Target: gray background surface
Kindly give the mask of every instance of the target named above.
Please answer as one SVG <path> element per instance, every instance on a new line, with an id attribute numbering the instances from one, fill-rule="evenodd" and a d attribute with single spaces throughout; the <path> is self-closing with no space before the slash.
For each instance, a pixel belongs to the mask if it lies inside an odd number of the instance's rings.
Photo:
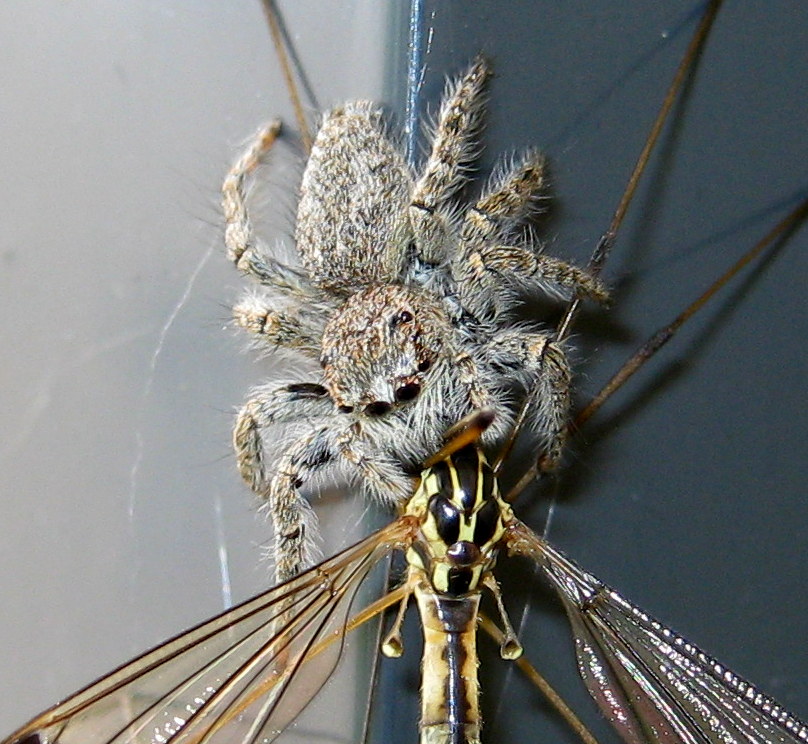
<path id="1" fill-rule="evenodd" d="M 269 115 L 291 117 L 258 2 L 200 3 L 138 2 L 115 5 L 88 1 L 63 4 L 4 3 L 0 10 L 4 235 L 0 252 L 0 324 L 6 359 L 2 369 L 0 612 L 0 731 L 4 731 L 145 647 L 223 607 L 222 552 L 236 600 L 266 584 L 259 548 L 268 536 L 234 473 L 229 447 L 230 412 L 273 365 L 241 353 L 244 341 L 224 327 L 242 282 L 222 257 L 217 185 L 241 142 Z M 731 291 L 589 428 L 573 452 L 554 516 L 551 538 L 575 559 L 806 718 L 805 602 L 805 319 L 806 233 L 804 229 L 758 277 Z M 807 185 L 805 4 L 737 2 L 723 10 L 695 85 L 625 229 L 607 276 L 617 290 L 615 307 L 604 320 L 591 313 L 579 336 L 581 388 L 593 391 L 640 341 L 689 301 L 738 251 L 759 237 Z M 534 3 L 447 3 L 424 8 L 425 100 L 436 105 L 445 73 L 457 72 L 482 48 L 496 64 L 485 158 L 539 144 L 552 158 L 554 207 L 544 232 L 552 253 L 584 259 L 610 216 L 692 26 L 685 23 L 695 3 L 624 3 Z M 369 3 L 295 3 L 285 17 L 321 107 L 368 95 L 403 111 L 406 11 L 391 7 L 391 18 Z M 526 616 L 522 633 L 533 658 L 585 711 L 588 705 L 570 666 L 564 621 L 552 607 Z M 490 741 L 538 741 L 536 700 L 519 679 L 485 684 Z M 257 196 L 278 236 L 289 232 L 299 165 L 291 148 L 282 148 Z M 402 742 L 414 740 L 414 712 L 385 707 L 381 715 Z M 381 686 L 402 705 L 402 686 L 414 691 L 418 652 L 412 647 L 412 668 Z M 345 517 L 323 515 L 337 529 L 328 550 L 350 540 Z M 544 503 L 522 511 L 540 530 Z"/>

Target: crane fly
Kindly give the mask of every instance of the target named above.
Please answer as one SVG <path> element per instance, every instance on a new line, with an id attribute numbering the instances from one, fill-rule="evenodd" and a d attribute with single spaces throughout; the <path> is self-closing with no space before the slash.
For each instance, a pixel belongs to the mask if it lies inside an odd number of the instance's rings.
<path id="1" fill-rule="evenodd" d="M 493 571 L 499 552 L 530 557 L 558 593 L 570 619 L 582 677 L 601 709 L 627 742 L 802 742 L 808 738 L 808 727 L 766 695 L 576 565 L 520 521 L 500 495 L 498 481 L 475 439 L 493 419 L 493 412 L 482 411 L 457 424 L 443 449 L 426 463 L 415 492 L 397 520 L 329 560 L 144 654 L 31 721 L 2 744 L 125 744 L 255 743 L 273 741 L 318 691 L 335 664 L 321 656 L 338 654 L 355 592 L 375 564 L 395 549 L 406 552 L 408 565 L 406 582 L 390 595 L 402 601 L 399 617 L 384 645 L 385 654 L 397 656 L 403 652 L 398 626 L 410 595 L 417 599 L 423 632 L 421 744 L 478 744 L 480 740 L 476 640 L 480 597 L 485 588 L 495 596 L 503 627 L 502 658 L 517 659 L 522 650 L 509 622 Z"/>
<path id="2" fill-rule="evenodd" d="M 646 480 L 649 484 L 648 489 L 649 493 L 654 491 L 653 482 L 649 476 Z M 446 69 L 456 66 L 457 65 L 451 66 L 453 65 L 447 65 Z M 477 46 L 472 48 L 472 52 L 476 50 Z M 646 460 L 649 458 L 642 458 Z M 610 507 L 603 507 L 607 509 Z M 777 345 L 776 341 L 774 345 Z M 691 458 L 685 458 L 689 460 Z M 495 147 L 491 149 L 496 149 Z M 723 499 L 723 494 L 721 496 Z M 667 479 L 662 479 L 665 480 Z M 630 489 L 633 490 L 635 489 Z M 612 503 L 614 502 L 609 502 Z"/>

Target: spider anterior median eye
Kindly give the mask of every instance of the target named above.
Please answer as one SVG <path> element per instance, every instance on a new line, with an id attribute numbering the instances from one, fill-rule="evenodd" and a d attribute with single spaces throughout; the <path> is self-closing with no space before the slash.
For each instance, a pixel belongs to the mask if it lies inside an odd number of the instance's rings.
<path id="1" fill-rule="evenodd" d="M 368 415 L 375 416 L 382 416 L 391 410 L 392 406 L 390 403 L 383 401 L 375 401 L 366 406 L 365 410 Z"/>
<path id="2" fill-rule="evenodd" d="M 418 371 L 423 372 L 425 372 L 430 369 L 432 365 L 431 361 L 427 360 L 423 360 L 425 361 L 421 361 L 418 365 Z"/>
<path id="3" fill-rule="evenodd" d="M 417 397 L 420 392 L 421 388 L 420 384 L 413 382 L 404 385 L 398 388 L 395 393 L 396 402 L 403 402 L 410 401 Z"/>
<path id="4" fill-rule="evenodd" d="M 340 413 L 349 413 L 353 412 L 354 408 L 353 406 L 346 405 L 342 405 L 338 407 L 338 409 Z"/>
<path id="5" fill-rule="evenodd" d="M 400 312 L 393 318 L 392 323 L 393 326 L 403 325 L 412 321 L 414 317 L 412 313 L 406 310 Z"/>

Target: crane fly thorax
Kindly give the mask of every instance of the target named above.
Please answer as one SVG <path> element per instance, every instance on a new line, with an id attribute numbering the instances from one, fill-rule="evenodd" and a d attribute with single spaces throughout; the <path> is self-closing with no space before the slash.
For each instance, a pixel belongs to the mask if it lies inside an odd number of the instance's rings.
<path id="1" fill-rule="evenodd" d="M 414 542 L 407 557 L 411 564 L 423 569 L 435 590 L 456 596 L 477 590 L 486 573 L 493 568 L 511 508 L 501 499 L 496 479 L 479 447 L 470 444 L 424 471 L 419 489 L 407 511 L 421 515 L 422 540 Z"/>

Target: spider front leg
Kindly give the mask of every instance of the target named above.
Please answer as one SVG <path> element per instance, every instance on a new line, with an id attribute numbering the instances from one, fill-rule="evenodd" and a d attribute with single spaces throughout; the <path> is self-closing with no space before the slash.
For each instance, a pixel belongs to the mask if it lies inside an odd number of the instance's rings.
<path id="1" fill-rule="evenodd" d="M 521 381 L 526 385 L 534 411 L 532 416 L 533 426 L 540 436 L 544 447 L 544 453 L 540 460 L 541 469 L 546 472 L 554 470 L 560 462 L 567 439 L 571 401 L 571 372 L 565 352 L 551 334 L 513 330 L 497 334 L 487 346 L 488 358 L 492 367 L 500 370 L 502 374 Z"/>
<path id="2" fill-rule="evenodd" d="M 239 472 L 251 490 L 265 500 L 268 488 L 264 457 L 265 448 L 263 433 L 272 425 L 297 421 L 302 419 L 326 417 L 334 413 L 334 406 L 326 388 L 316 383 L 297 382 L 258 389 L 238 413 L 233 432 L 233 443 Z"/>
<path id="3" fill-rule="evenodd" d="M 261 500 L 272 521 L 274 538 L 272 551 L 277 581 L 283 582 L 318 560 L 316 516 L 307 500 L 300 494 L 299 487 L 334 457 L 332 427 L 322 426 L 298 438 L 283 451 L 268 474 L 265 459 L 266 444 L 264 433 L 271 425 L 314 417 L 322 418 L 334 412 L 333 403 L 325 387 L 315 383 L 291 383 L 259 392 L 245 404 L 238 415 L 233 435 L 238 467 L 243 479 Z"/>
<path id="4" fill-rule="evenodd" d="M 334 427 L 322 426 L 294 440 L 281 454 L 268 473 L 265 461 L 266 444 L 264 433 L 271 425 L 313 417 L 321 418 L 334 413 L 333 403 L 325 387 L 315 383 L 291 383 L 261 391 L 248 401 L 238 414 L 233 436 L 239 470 L 246 483 L 261 500 L 272 521 L 274 539 L 272 551 L 277 581 L 283 582 L 318 560 L 316 516 L 307 500 L 302 496 L 299 489 L 315 473 L 334 458 Z"/>
<path id="5" fill-rule="evenodd" d="M 300 494 L 300 488 L 321 468 L 334 458 L 333 429 L 327 425 L 308 433 L 293 442 L 281 455 L 270 479 L 266 493 L 266 509 L 272 521 L 274 536 L 273 551 L 276 579 L 279 583 L 288 580 L 315 563 L 321 558 L 318 543 L 319 535 L 316 516 L 309 502 Z"/>
<path id="6" fill-rule="evenodd" d="M 378 501 L 391 505 L 403 503 L 412 495 L 413 482 L 392 459 L 382 454 L 355 435 L 356 425 L 340 432 L 333 422 L 306 434 L 293 442 L 281 456 L 269 480 L 266 508 L 271 517 L 275 535 L 273 553 L 277 582 L 286 581 L 312 565 L 320 558 L 316 516 L 308 501 L 301 495 L 300 490 L 321 468 L 330 463 L 341 461 L 355 468 L 363 491 Z"/>
<path id="7" fill-rule="evenodd" d="M 364 492 L 378 502 L 393 505 L 406 501 L 412 493 L 412 482 L 397 461 L 382 452 L 384 442 L 400 442 L 406 439 L 406 424 L 398 421 L 401 437 L 395 435 L 395 423 L 384 424 L 380 436 L 370 439 L 362 435 L 362 422 L 351 419 L 335 419 L 334 403 L 326 388 L 316 383 L 290 383 L 258 391 L 242 408 L 237 418 L 233 438 L 240 473 L 253 492 L 263 501 L 272 521 L 275 537 L 273 551 L 277 580 L 284 581 L 314 563 L 318 557 L 316 518 L 307 500 L 301 495 L 300 490 L 321 468 L 333 463 L 343 463 L 355 472 Z M 327 419 L 331 420 L 297 439 L 282 452 L 274 465 L 268 469 L 265 460 L 267 445 L 265 433 L 271 425 L 309 419 Z"/>

